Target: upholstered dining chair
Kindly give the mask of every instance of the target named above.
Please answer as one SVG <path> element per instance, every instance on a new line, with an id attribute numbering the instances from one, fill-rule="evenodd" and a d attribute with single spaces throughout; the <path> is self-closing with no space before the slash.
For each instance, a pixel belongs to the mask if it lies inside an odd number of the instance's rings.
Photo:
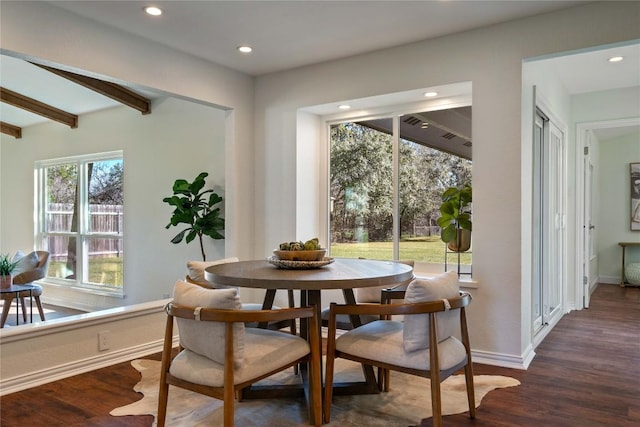
<path id="1" fill-rule="evenodd" d="M 235 397 L 246 387 L 260 380 L 300 363 L 308 363 L 309 412 L 311 424 L 319 426 L 322 419 L 320 349 L 317 328 L 312 327 L 317 321 L 313 307 L 272 310 L 242 310 L 237 288 L 207 289 L 194 284 L 179 281 L 175 284 L 173 301 L 166 306 L 167 316 L 162 357 L 158 410 L 158 426 L 165 426 L 170 384 L 172 385 L 223 400 L 224 426 L 234 426 Z M 245 328 L 244 322 L 270 322 L 285 319 L 298 319 L 309 322 L 310 341 L 284 332 L 253 328 Z M 174 317 L 179 330 L 180 350 L 176 356 L 172 350 Z"/>
<path id="2" fill-rule="evenodd" d="M 354 289 L 354 297 L 357 304 L 379 304 L 381 301 L 383 291 L 391 289 L 399 292 L 405 290 L 409 283 L 400 283 L 393 286 L 386 285 Z M 337 328 L 343 330 L 352 330 L 352 324 L 348 315 L 338 315 L 336 322 Z M 362 324 L 370 323 L 381 318 L 376 315 L 361 315 L 360 318 Z M 327 307 L 322 310 L 321 315 L 323 326 L 328 326 L 329 312 L 329 307 Z M 400 260 L 399 262 L 411 266 L 413 269 L 415 262 L 412 260 Z"/>
<path id="3" fill-rule="evenodd" d="M 207 288 L 218 289 L 225 289 L 230 287 L 209 281 L 205 277 L 205 269 L 210 266 L 240 261 L 237 257 L 232 257 L 214 261 L 197 261 L 193 260 L 187 261 L 187 268 L 188 272 L 185 278 L 185 281 Z M 296 335 L 297 329 L 295 319 L 271 322 L 266 325 L 268 329 L 277 330 L 287 327 L 289 327 L 291 334 Z M 261 310 L 264 305 L 257 303 L 242 303 L 242 310 Z M 288 290 L 288 302 L 289 308 L 295 307 L 293 290 Z M 250 327 L 257 327 L 258 323 L 251 323 L 244 325 Z M 280 307 L 272 305 L 272 309 L 279 309 Z"/>
<path id="4" fill-rule="evenodd" d="M 35 251 L 17 259 L 18 264 L 14 270 L 13 284 L 20 285 L 32 284 L 34 288 L 31 292 L 25 291 L 18 293 L 22 310 L 23 321 L 27 322 L 25 299 L 31 295 L 35 301 L 41 320 L 45 320 L 44 310 L 40 298 L 43 292 L 42 286 L 33 283 L 34 281 L 43 279 L 47 273 L 49 262 L 49 252 L 45 251 Z M 4 301 L 0 328 L 4 326 L 9 313 L 10 307 L 16 294 L 12 293 L 6 293 L 1 295 Z"/>
<path id="5" fill-rule="evenodd" d="M 400 304 L 369 304 L 343 305 L 331 304 L 328 336 L 324 402 L 324 422 L 330 422 L 335 358 L 343 358 L 380 368 L 430 378 L 433 427 L 442 426 L 441 398 L 440 383 L 459 369 L 464 368 L 470 417 L 475 419 L 475 402 L 472 364 L 465 310 L 471 302 L 471 295 L 459 291 L 457 273 L 449 272 L 434 278 L 426 279 L 414 279 L 407 288 L 404 302 Z M 405 321 L 389 320 L 378 320 L 349 331 L 336 338 L 336 317 L 341 314 L 372 314 L 380 316 L 403 315 Z M 380 375 L 377 381 L 385 381 Z M 455 337 L 459 332 L 461 340 Z"/>

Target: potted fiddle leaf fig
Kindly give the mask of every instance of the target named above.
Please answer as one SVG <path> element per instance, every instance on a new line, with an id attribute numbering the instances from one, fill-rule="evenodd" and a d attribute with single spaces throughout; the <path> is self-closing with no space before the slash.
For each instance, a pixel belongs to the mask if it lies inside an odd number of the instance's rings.
<path id="1" fill-rule="evenodd" d="M 449 188 L 441 195 L 442 203 L 440 207 L 441 217 L 436 221 L 441 228 L 441 240 L 447 244 L 449 249 L 454 252 L 462 252 L 466 251 L 470 248 L 471 240 L 472 222 L 471 217 L 472 187 L 468 185 L 460 188 L 454 187 Z"/>
<path id="2" fill-rule="evenodd" d="M 173 196 L 164 198 L 163 202 L 167 203 L 175 208 L 172 214 L 170 221 L 166 228 L 183 224 L 187 226 L 170 241 L 176 245 L 184 240 L 188 244 L 198 236 L 203 261 L 207 261 L 203 243 L 203 236 L 208 236 L 214 239 L 225 239 L 220 232 L 224 230 L 224 218 L 220 217 L 220 207 L 215 206 L 224 200 L 212 189 L 203 190 L 208 173 L 202 172 L 191 183 L 181 178 L 175 181 L 173 187 Z"/>

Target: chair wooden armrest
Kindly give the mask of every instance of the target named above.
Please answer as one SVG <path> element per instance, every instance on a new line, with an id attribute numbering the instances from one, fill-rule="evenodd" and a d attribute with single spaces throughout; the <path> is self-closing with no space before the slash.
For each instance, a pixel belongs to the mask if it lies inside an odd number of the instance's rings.
<path id="1" fill-rule="evenodd" d="M 35 268 L 31 270 L 25 271 L 13 277 L 13 284 L 24 284 L 31 283 L 37 280 L 43 279 L 45 276 L 45 272 L 43 268 Z"/>
<path id="2" fill-rule="evenodd" d="M 319 331 L 315 326 L 317 322 L 315 308 L 307 307 L 267 310 L 252 310 L 200 308 L 184 306 L 171 302 L 165 306 L 167 317 L 163 349 L 158 408 L 158 426 L 165 426 L 169 389 L 169 384 L 223 400 L 224 426 L 234 426 L 234 398 L 243 388 L 299 363 L 305 362 L 309 364 L 309 376 L 308 380 L 310 421 L 313 425 L 320 426 L 322 415 L 321 390 L 321 356 Z M 275 322 L 295 319 L 306 319 L 309 323 L 308 328 L 310 332 L 308 354 L 286 360 L 278 360 L 276 364 L 265 370 L 258 370 L 254 375 L 238 380 L 234 379 L 237 373 L 234 367 L 234 323 L 261 322 Z M 173 339 L 174 318 L 196 320 L 204 325 L 208 322 L 225 324 L 224 342 L 219 344 L 224 346 L 224 364 L 216 363 L 224 370 L 223 383 L 215 386 L 204 382 L 194 382 L 173 372 L 170 368 L 174 360 L 178 360 L 178 355 L 172 351 Z M 266 331 L 256 335 L 270 334 L 270 340 L 283 340 L 276 335 L 288 335 L 281 332 Z M 243 337 L 245 350 L 251 343 L 250 339 Z M 199 365 L 195 364 L 192 369 L 198 369 Z M 264 351 L 264 342 L 259 348 Z M 258 330 L 254 330 L 254 339 Z M 254 365 L 261 361 L 253 361 Z M 297 337 L 292 339 L 302 340 Z"/>
<path id="3" fill-rule="evenodd" d="M 469 413 L 470 418 L 475 418 L 475 403 L 471 354 L 465 310 L 471 301 L 471 295 L 461 291 L 458 297 L 423 302 L 392 304 L 338 304 L 334 303 L 330 304 L 324 398 L 325 402 L 323 418 L 326 423 L 330 423 L 335 358 L 343 358 L 378 368 L 378 387 L 382 390 L 388 391 L 389 371 L 393 370 L 430 379 L 433 427 L 442 427 L 442 415 L 440 382 L 458 370 L 464 367 Z M 373 314 L 381 316 L 427 314 L 430 321 L 422 327 L 418 324 L 410 327 L 407 317 L 404 322 L 382 320 L 349 331 L 337 338 L 336 333 L 336 316 L 348 314 L 360 315 Z M 438 313 L 458 309 L 461 342 L 454 338 L 452 331 L 438 340 Z M 403 334 L 408 330 L 411 335 L 427 336 L 428 344 L 419 344 L 408 352 L 398 346 L 398 332 Z M 444 343 L 441 349 L 440 342 Z"/>
<path id="4" fill-rule="evenodd" d="M 386 304 L 341 304 L 331 303 L 330 309 L 334 315 L 341 314 L 353 314 L 357 315 L 370 314 L 385 316 L 390 315 L 399 315 L 418 314 L 433 313 L 447 310 L 443 301 L 430 301 L 432 302 L 414 303 Z M 471 295 L 466 292 L 461 292 L 459 297 L 448 299 L 451 310 L 468 306 L 471 300 Z M 330 324 L 331 322 L 331 313 L 330 315 Z"/>
<path id="5" fill-rule="evenodd" d="M 297 319 L 298 318 L 312 318 L 315 314 L 312 307 L 302 307 L 298 308 L 288 308 L 272 310 L 245 310 L 223 309 L 204 309 L 200 310 L 200 321 L 236 322 L 266 322 Z M 178 305 L 172 302 L 166 305 L 165 311 L 171 316 L 195 320 L 195 316 L 193 308 Z"/>
<path id="6" fill-rule="evenodd" d="M 392 300 L 397 299 L 404 299 L 406 291 L 408 284 L 403 284 L 388 288 L 381 290 L 381 304 L 390 304 Z"/>
<path id="7" fill-rule="evenodd" d="M 291 319 L 281 320 L 280 321 L 264 323 L 265 322 L 257 323 L 250 323 L 245 326 L 258 327 L 274 330 L 279 330 L 288 327 L 292 335 L 297 335 L 297 328 L 295 318 Z M 193 279 L 187 274 L 185 277 L 185 281 L 208 289 L 216 289 L 216 286 L 210 282 L 206 281 L 200 281 Z M 293 290 L 288 290 L 288 302 L 289 308 L 295 307 Z M 267 300 L 272 304 L 275 291 L 270 295 L 269 290 L 265 296 L 265 302 L 263 303 L 263 307 Z"/>

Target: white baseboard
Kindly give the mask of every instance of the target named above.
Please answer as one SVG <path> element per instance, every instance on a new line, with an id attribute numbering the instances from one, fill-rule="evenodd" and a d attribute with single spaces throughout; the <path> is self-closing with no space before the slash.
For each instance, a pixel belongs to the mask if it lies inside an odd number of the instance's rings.
<path id="1" fill-rule="evenodd" d="M 621 279 L 620 276 L 599 276 L 598 278 L 598 282 L 600 283 L 607 284 L 620 284 Z"/>
<path id="2" fill-rule="evenodd" d="M 29 373 L 11 378 L 2 382 L 0 396 L 20 391 L 52 382 L 112 365 L 158 352 L 162 350 L 162 342 L 151 343 L 135 348 L 130 348 L 100 355 L 82 360 L 75 360 L 71 363 Z"/>
<path id="3" fill-rule="evenodd" d="M 483 364 L 521 370 L 526 370 L 535 356 L 535 353 L 531 347 L 522 355 L 520 356 L 487 352 L 475 350 L 472 350 L 472 359 L 474 363 Z"/>
<path id="4" fill-rule="evenodd" d="M 0 366 L 0 396 L 48 383 L 72 376 L 162 351 L 166 318 L 163 306 L 169 301 L 161 300 L 126 307 L 79 315 L 22 325 L 18 327 L 0 330 L 0 350 L 2 354 L 2 362 Z M 109 350 L 100 350 L 98 344 L 98 336 L 103 331 L 111 331 Z"/>

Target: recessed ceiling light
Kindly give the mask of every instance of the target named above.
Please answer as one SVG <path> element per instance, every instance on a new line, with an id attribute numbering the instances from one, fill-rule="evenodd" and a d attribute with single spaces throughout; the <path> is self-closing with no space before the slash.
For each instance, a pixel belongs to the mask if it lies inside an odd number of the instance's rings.
<path id="1" fill-rule="evenodd" d="M 342 110 L 346 110 L 351 108 L 351 106 L 346 104 L 341 104 L 343 105 L 339 105 L 338 108 Z"/>
<path id="2" fill-rule="evenodd" d="M 241 45 L 243 46 L 238 46 L 238 51 L 240 51 L 242 53 L 251 53 L 253 50 L 253 48 L 247 45 Z"/>
<path id="3" fill-rule="evenodd" d="M 609 62 L 619 62 L 623 60 L 625 58 L 621 56 L 615 56 L 608 59 Z"/>
<path id="4" fill-rule="evenodd" d="M 434 97 L 438 95 L 438 93 L 433 91 L 429 91 L 431 92 L 427 92 L 423 95 L 426 97 Z"/>
<path id="5" fill-rule="evenodd" d="M 147 14 L 154 16 L 158 16 L 162 15 L 163 11 L 159 7 L 153 6 L 147 6 L 149 7 L 145 7 L 144 10 Z"/>

